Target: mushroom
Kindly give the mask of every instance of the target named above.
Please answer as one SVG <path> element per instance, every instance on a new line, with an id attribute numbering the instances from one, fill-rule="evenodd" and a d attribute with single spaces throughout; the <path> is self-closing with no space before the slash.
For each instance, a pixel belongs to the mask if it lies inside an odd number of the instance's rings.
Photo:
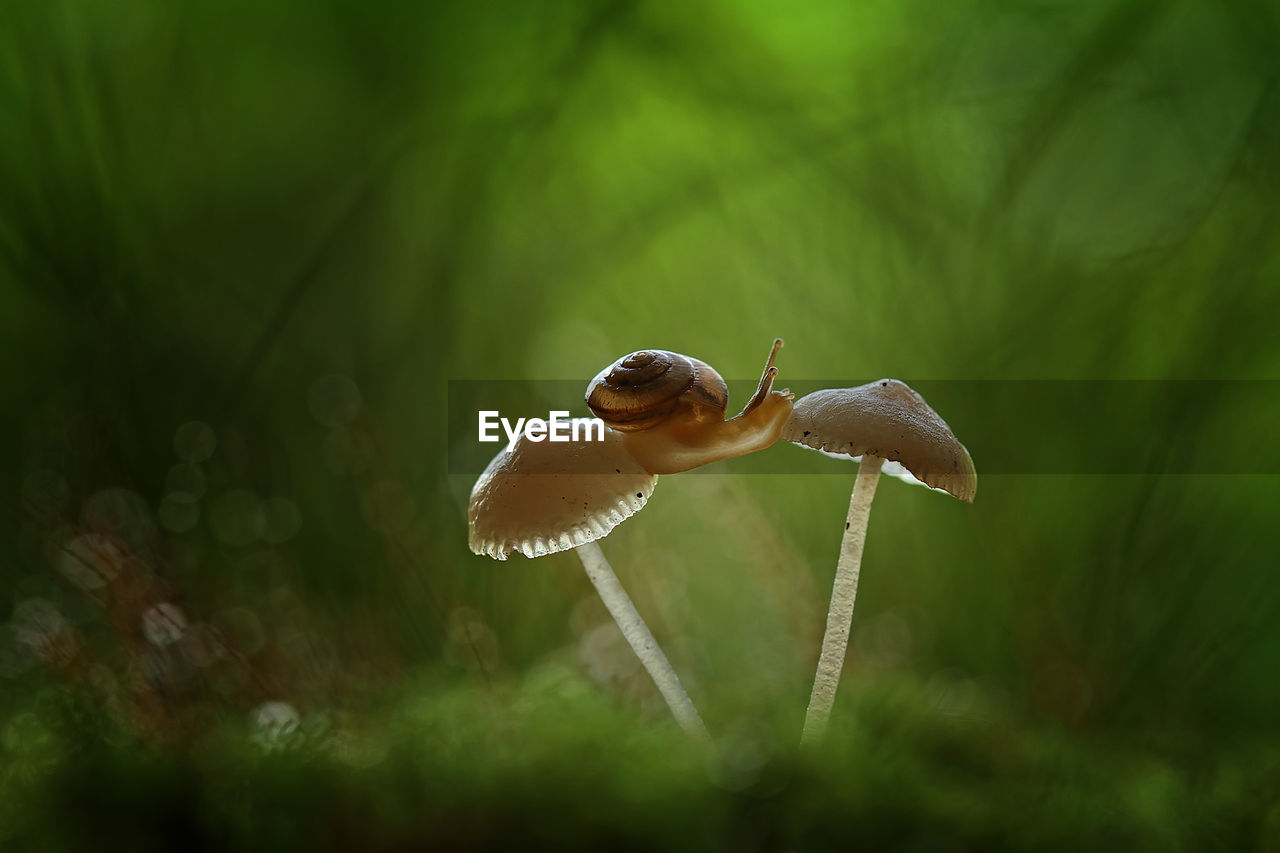
<path id="1" fill-rule="evenodd" d="M 470 549 L 503 561 L 513 550 L 532 558 L 574 548 L 605 604 L 680 723 L 688 732 L 705 739 L 707 730 L 671 666 L 613 572 L 597 542 L 645 505 L 660 474 L 675 473 L 766 448 L 777 442 L 791 412 L 792 393 L 772 390 L 779 369 L 773 364 L 784 341 L 775 338 L 754 395 L 736 417 L 725 419 L 729 389 L 718 373 L 705 362 L 665 350 L 644 350 L 631 353 L 601 371 L 587 387 L 586 402 L 603 426 L 603 440 L 557 438 L 553 443 L 522 436 L 510 450 L 499 453 L 474 485 L 468 513 Z"/>
<path id="2" fill-rule="evenodd" d="M 657 475 L 645 471 L 625 449 L 622 434 L 606 428 L 603 441 L 572 440 L 565 442 L 532 441 L 523 435 L 509 451 L 499 452 L 473 486 L 468 512 L 470 549 L 502 561 L 513 551 L 534 558 L 574 548 L 600 597 L 682 727 L 696 738 L 709 739 L 705 726 L 676 673 L 608 563 L 598 543 L 622 522 L 644 507 L 657 481 Z"/>
<path id="3" fill-rule="evenodd" d="M 825 729 L 834 700 L 847 647 L 870 508 L 882 468 L 887 462 L 899 464 L 922 483 L 971 504 L 976 494 L 977 476 L 971 457 L 944 421 L 917 392 L 899 380 L 883 379 L 855 388 L 819 390 L 798 400 L 782 435 L 786 440 L 831 454 L 862 458 L 853 489 L 833 589 L 824 638 L 803 730 L 802 742 L 814 742 Z"/>

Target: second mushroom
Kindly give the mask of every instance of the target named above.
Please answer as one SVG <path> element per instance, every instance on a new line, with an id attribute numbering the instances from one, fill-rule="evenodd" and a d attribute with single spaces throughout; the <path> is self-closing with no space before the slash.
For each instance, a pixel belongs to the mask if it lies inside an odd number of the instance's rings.
<path id="1" fill-rule="evenodd" d="M 870 508 L 883 466 L 888 462 L 896 463 L 924 484 L 971 504 L 976 494 L 977 480 L 972 458 L 941 417 L 914 390 L 899 380 L 883 379 L 859 387 L 816 391 L 798 400 L 783 435 L 786 440 L 828 453 L 861 459 L 850 501 L 822 646 L 802 736 L 804 743 L 816 740 L 825 729 L 834 701 L 848 644 Z"/>

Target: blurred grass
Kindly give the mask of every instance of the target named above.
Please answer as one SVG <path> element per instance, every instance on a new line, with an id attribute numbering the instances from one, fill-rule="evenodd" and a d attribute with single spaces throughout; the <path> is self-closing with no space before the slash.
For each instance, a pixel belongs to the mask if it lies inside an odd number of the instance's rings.
<path id="1" fill-rule="evenodd" d="M 849 844 L 976 849 L 1077 849 L 1081 846 L 1160 850 L 1178 846 L 1270 849 L 1279 828 L 1273 803 L 1262 793 L 1276 783 L 1275 741 L 1236 743 L 1206 764 L 1151 736 L 1138 741 L 1022 729 L 995 705 L 965 709 L 957 694 L 906 678 L 853 679 L 846 685 L 851 713 L 820 753 L 797 754 L 792 732 L 759 725 L 727 731 L 714 753 L 690 745 L 671 724 L 645 725 L 560 663 L 547 663 L 496 693 L 430 678 L 413 680 L 391 703 L 360 721 L 315 711 L 291 735 L 256 749 L 234 723 L 207 730 L 178 761 L 170 751 L 138 747 L 108 728 L 63 745 L 53 732 L 58 725 L 85 729 L 61 698 L 44 697 L 9 722 L 4 790 L 43 795 L 24 809 L 5 796 L 8 838 L 19 844 L 38 838 L 43 849 L 169 849 L 196 841 L 209 847 L 268 846 L 286 849 L 450 849 L 503 846 L 597 849 L 602 846 L 673 849 L 847 849 Z"/>
<path id="2" fill-rule="evenodd" d="M 586 379 L 619 355 L 646 346 L 690 352 L 735 380 L 753 377 L 769 339 L 783 335 L 782 379 L 1280 379 L 1278 10 L 1273 3 L 1150 2 L 764 5 L 579 2 L 553 5 L 11 2 L 0 39 L 0 381 L 4 390 L 0 669 L 4 741 L 0 845 L 79 848 L 102 836 L 160 849 L 179 837 L 205 844 L 357 849 L 495 844 L 519 835 L 546 846 L 836 847 L 841 839 L 979 849 L 1054 846 L 1275 849 L 1280 791 L 1273 773 L 1280 646 L 1274 475 L 1179 476 L 1189 415 L 1215 405 L 1236 452 L 1267 441 L 1275 401 L 1205 400 L 1173 382 L 1145 421 L 1114 426 L 1153 434 L 1147 475 L 986 476 L 972 508 L 888 482 L 876 501 L 835 740 L 819 757 L 794 753 L 852 476 L 665 477 L 648 509 L 604 546 L 725 749 L 717 760 L 683 746 L 570 554 L 496 565 L 465 548 L 466 477 L 447 477 L 447 379 Z M 1029 412 L 1005 431 L 1045 430 L 1047 445 L 1105 446 L 1111 437 Z M 303 744 L 264 750 L 260 710 L 272 701 L 296 708 Z M 192 420 L 212 426 L 217 450 L 174 473 L 187 450 L 174 434 Z M 157 646 L 153 608 L 176 603 L 186 617 L 182 642 Z M 993 429 L 972 405 L 943 411 L 961 439 Z"/>

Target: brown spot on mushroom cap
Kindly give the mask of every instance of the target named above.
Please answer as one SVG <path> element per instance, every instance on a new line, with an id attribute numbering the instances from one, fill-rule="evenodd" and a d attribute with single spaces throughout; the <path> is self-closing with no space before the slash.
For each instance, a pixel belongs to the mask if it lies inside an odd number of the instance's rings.
<path id="1" fill-rule="evenodd" d="M 968 451 L 956 438 L 944 420 L 911 388 L 899 380 L 883 379 L 857 387 L 816 391 L 798 400 L 783 433 L 786 440 L 822 451 L 853 456 L 871 455 L 898 462 L 916 477 L 931 487 L 943 490 L 963 501 L 971 503 L 976 495 L 977 474 Z"/>
<path id="2" fill-rule="evenodd" d="M 473 487 L 468 513 L 470 550 L 504 561 L 513 550 L 532 558 L 567 550 L 607 536 L 612 529 L 644 506 L 658 478 L 642 469 L 623 448 L 621 434 L 606 428 L 604 441 L 532 442 L 522 435 L 509 453 L 505 449 L 494 458 Z"/>

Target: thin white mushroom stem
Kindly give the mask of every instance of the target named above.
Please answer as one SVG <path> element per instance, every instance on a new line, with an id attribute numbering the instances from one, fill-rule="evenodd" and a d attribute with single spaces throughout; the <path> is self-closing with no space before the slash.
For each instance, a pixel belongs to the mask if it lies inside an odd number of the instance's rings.
<path id="1" fill-rule="evenodd" d="M 597 542 L 592 541 L 576 548 L 588 576 L 624 636 L 663 696 L 677 721 L 685 731 L 696 738 L 709 741 L 710 737 L 701 718 L 668 660 L 616 576 Z"/>
<path id="2" fill-rule="evenodd" d="M 811 743 L 820 738 L 826 727 L 834 701 L 847 649 L 858 584 L 862 554 L 867 531 L 870 509 L 884 460 L 869 454 L 863 455 L 852 493 L 832 593 L 824 638 L 801 739 L 802 743 Z"/>

